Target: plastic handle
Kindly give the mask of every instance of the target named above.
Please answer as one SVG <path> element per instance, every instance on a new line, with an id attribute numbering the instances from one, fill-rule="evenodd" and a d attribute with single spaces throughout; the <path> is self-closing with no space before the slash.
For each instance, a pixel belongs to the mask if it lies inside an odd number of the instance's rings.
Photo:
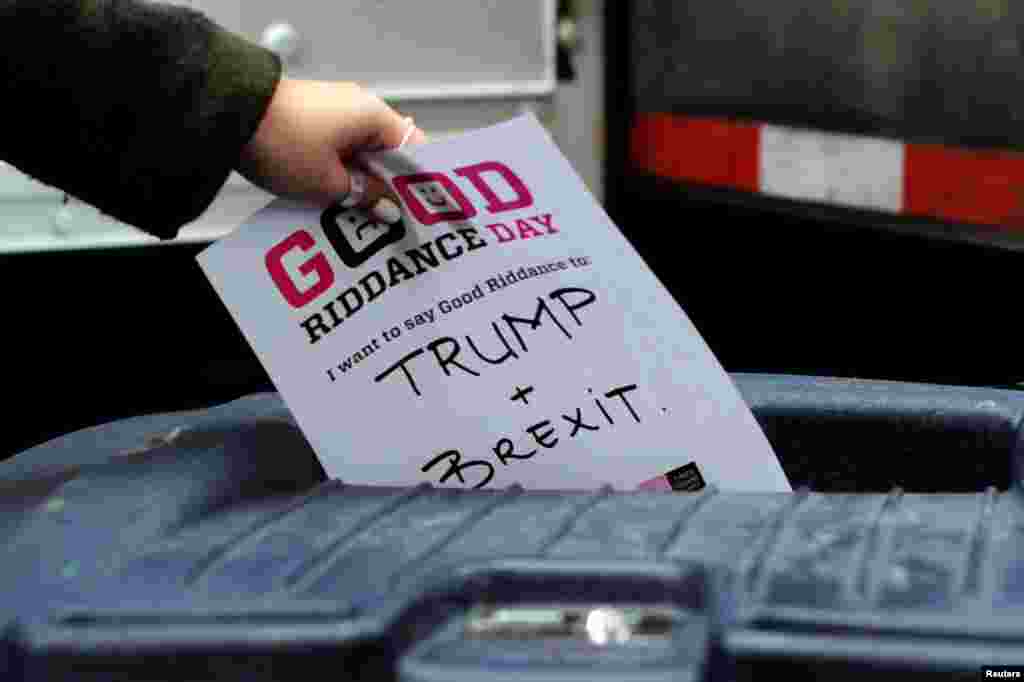
<path id="1" fill-rule="evenodd" d="M 721 644 L 723 603 L 718 586 L 722 582 L 705 567 L 646 562 L 588 562 L 527 559 L 502 561 L 463 567 L 451 577 L 420 592 L 422 596 L 399 615 L 388 630 L 393 633 L 416 633 L 397 664 L 401 682 L 456 682 L 485 679 L 491 682 L 519 680 L 571 681 L 632 680 L 656 682 L 729 678 L 727 659 Z M 474 619 L 482 611 L 492 616 L 486 628 L 473 628 Z M 499 613 L 520 614 L 520 622 L 502 623 L 494 615 Z M 573 624 L 567 627 L 552 615 L 569 614 Z"/>

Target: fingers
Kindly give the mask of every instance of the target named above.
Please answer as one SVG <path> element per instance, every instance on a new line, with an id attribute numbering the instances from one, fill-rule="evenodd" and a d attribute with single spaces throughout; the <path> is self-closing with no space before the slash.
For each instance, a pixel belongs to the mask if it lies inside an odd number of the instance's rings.
<path id="1" fill-rule="evenodd" d="M 347 145 L 338 149 L 346 161 L 338 161 L 331 170 L 324 191 L 330 196 L 324 197 L 328 202 L 341 201 L 343 205 L 367 209 L 380 221 L 392 223 L 401 218 L 400 204 L 388 184 L 365 169 L 352 155 L 364 151 L 396 149 L 409 145 L 421 144 L 427 141 L 426 135 L 415 124 L 412 118 L 402 116 L 377 96 L 367 92 L 370 105 L 363 108 L 361 124 L 365 132 L 357 146 Z"/>
<path id="2" fill-rule="evenodd" d="M 343 204 L 368 209 L 379 221 L 393 223 L 402 218 L 398 200 L 388 184 L 355 162 L 341 165 L 342 183 L 348 187 L 344 194 Z M 382 129 L 380 135 L 383 147 L 399 149 L 405 146 L 425 143 L 427 138 L 424 132 L 416 126 L 414 120 L 410 117 L 401 118 L 402 135 L 396 144 L 384 145 L 394 137 L 392 128 Z M 394 119 L 390 114 L 398 114 L 389 108 L 390 113 L 387 118 L 388 122 Z"/>
<path id="3" fill-rule="evenodd" d="M 427 138 L 423 131 L 417 127 L 411 117 L 404 117 L 396 111 L 376 95 L 370 94 L 371 100 L 374 104 L 369 123 L 374 129 L 371 146 L 376 149 L 397 149 L 410 144 L 421 144 L 426 142 Z"/>
<path id="4" fill-rule="evenodd" d="M 327 204 L 339 201 L 346 207 L 357 207 L 368 211 L 379 221 L 389 224 L 396 222 L 402 217 L 399 205 L 393 196 L 389 186 L 381 179 L 369 173 L 363 168 L 353 165 L 348 166 L 338 163 L 336 177 L 332 188 L 328 188 L 326 194 L 322 199 Z"/>
<path id="5" fill-rule="evenodd" d="M 401 217 L 401 211 L 396 199 L 387 184 L 375 176 L 367 174 L 367 188 L 365 196 L 358 205 L 363 208 L 368 208 L 372 216 L 379 221 L 388 224 L 396 223 Z M 361 169 L 349 169 L 349 175 L 364 173 Z"/>
<path id="6" fill-rule="evenodd" d="M 401 145 L 409 129 L 409 119 L 402 116 L 379 98 L 374 97 L 377 105 L 374 109 L 370 123 L 374 129 L 372 145 L 380 149 L 395 149 Z"/>
<path id="7" fill-rule="evenodd" d="M 426 143 L 429 140 L 423 130 L 413 124 L 412 131 L 405 145 L 417 145 Z"/>
<path id="8" fill-rule="evenodd" d="M 402 213 L 398 203 L 393 199 L 385 195 L 375 203 L 370 210 L 371 215 L 378 221 L 387 224 L 393 224 L 401 219 Z"/>
<path id="9" fill-rule="evenodd" d="M 370 212 L 377 220 L 389 224 L 397 222 L 402 216 L 398 201 L 388 184 L 373 175 L 368 175 L 368 187 L 366 197 L 361 206 L 369 208 Z M 362 171 L 356 169 L 357 173 Z"/>
<path id="10" fill-rule="evenodd" d="M 355 165 L 346 165 L 338 163 L 339 181 L 330 193 L 330 201 L 339 201 L 346 207 L 370 208 L 381 198 L 390 194 L 390 188 L 384 181 L 360 167 Z"/>

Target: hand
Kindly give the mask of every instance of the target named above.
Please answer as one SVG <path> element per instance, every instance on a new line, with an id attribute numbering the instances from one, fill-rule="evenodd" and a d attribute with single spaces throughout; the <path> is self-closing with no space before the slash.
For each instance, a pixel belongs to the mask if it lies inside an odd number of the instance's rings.
<path id="1" fill-rule="evenodd" d="M 398 147 L 409 128 L 412 119 L 405 119 L 376 96 L 354 83 L 299 80 L 281 78 L 265 115 L 253 137 L 243 150 L 237 171 L 250 182 L 279 196 L 309 201 L 324 206 L 345 198 L 351 189 L 350 170 L 367 173 L 367 190 L 360 206 L 375 209 L 375 213 L 397 212 L 397 206 L 377 205 L 377 201 L 389 193 L 387 184 L 364 169 L 355 158 L 357 153 Z M 427 141 L 424 133 L 415 126 L 406 144 L 417 144 Z"/>

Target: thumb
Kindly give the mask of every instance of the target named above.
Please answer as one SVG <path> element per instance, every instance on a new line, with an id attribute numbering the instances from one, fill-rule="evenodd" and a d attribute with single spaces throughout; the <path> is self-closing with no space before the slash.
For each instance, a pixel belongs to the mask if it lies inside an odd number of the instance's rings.
<path id="1" fill-rule="evenodd" d="M 365 149 L 369 150 L 397 149 L 404 142 L 408 143 L 413 141 L 408 138 L 407 134 L 416 130 L 412 117 L 404 117 L 376 96 L 373 96 L 373 101 L 378 105 L 372 108 L 369 119 L 367 123 L 370 135 Z M 421 130 L 419 138 L 423 137 Z"/>

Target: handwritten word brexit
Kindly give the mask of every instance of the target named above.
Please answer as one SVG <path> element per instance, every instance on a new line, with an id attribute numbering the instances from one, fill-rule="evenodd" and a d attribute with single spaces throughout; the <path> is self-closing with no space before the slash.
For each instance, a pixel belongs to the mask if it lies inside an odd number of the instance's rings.
<path id="1" fill-rule="evenodd" d="M 526 427 L 524 433 L 529 434 L 534 444 L 540 446 L 526 452 L 516 452 L 514 442 L 508 437 L 500 437 L 491 449 L 491 453 L 501 465 L 506 467 L 518 460 L 529 460 L 538 454 L 541 448 L 549 450 L 557 447 L 561 440 L 558 430 L 551 420 L 546 419 Z M 464 475 L 474 468 L 478 469 L 479 479 L 472 487 L 476 489 L 486 486 L 495 476 L 495 464 L 486 459 L 478 459 L 464 462 L 460 451 L 451 448 L 433 458 L 420 468 L 421 473 L 426 473 L 443 464 L 448 465 L 437 481 L 442 485 L 454 476 L 464 486 L 469 483 Z M 570 424 L 567 439 L 576 439 L 581 432 L 592 432 L 601 430 L 600 418 L 593 417 L 594 422 L 587 422 L 582 408 L 576 407 L 574 413 L 560 415 L 562 420 Z M 614 387 L 603 394 L 605 398 L 618 398 L 625 410 L 635 423 L 641 423 L 640 418 L 627 396 L 638 388 L 636 384 Z M 594 402 L 609 427 L 616 425 L 613 416 L 599 398 L 594 398 Z M 533 388 L 516 390 L 511 399 L 527 402 L 524 398 Z"/>
<path id="2" fill-rule="evenodd" d="M 503 350 L 500 354 L 494 355 L 483 352 L 477 342 L 469 334 L 463 338 L 479 364 L 466 358 L 470 353 L 463 353 L 463 345 L 454 337 L 444 336 L 410 352 L 375 377 L 374 381 L 380 383 L 401 370 L 407 381 L 408 385 L 416 396 L 423 396 L 413 374 L 411 364 L 414 359 L 428 352 L 432 354 L 438 368 L 447 376 L 452 376 L 453 369 L 471 376 L 479 377 L 483 368 L 502 364 L 529 352 L 523 327 L 533 332 L 541 328 L 544 315 L 568 340 L 574 339 L 571 332 L 543 297 L 537 297 L 533 317 L 522 317 L 505 313 L 496 321 L 491 323 L 492 329 Z M 598 298 L 592 290 L 580 287 L 563 287 L 550 292 L 548 298 L 561 304 L 579 328 L 583 323 L 577 311 L 594 303 Z M 505 327 L 515 339 L 518 349 L 513 345 L 502 331 Z"/>

